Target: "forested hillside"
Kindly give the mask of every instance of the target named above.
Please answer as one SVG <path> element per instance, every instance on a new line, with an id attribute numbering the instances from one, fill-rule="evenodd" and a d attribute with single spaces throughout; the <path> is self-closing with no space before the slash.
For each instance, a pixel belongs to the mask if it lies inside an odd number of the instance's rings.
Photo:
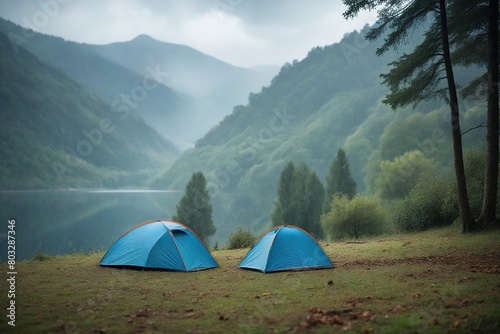
<path id="1" fill-rule="evenodd" d="M 147 124 L 154 128 L 167 139 L 180 142 L 188 140 L 192 141 L 193 137 L 185 136 L 188 125 L 186 120 L 196 116 L 196 103 L 193 99 L 174 91 L 162 83 L 165 78 L 165 72 L 155 66 L 151 67 L 147 75 L 139 74 L 103 57 L 90 45 L 67 41 L 61 38 L 42 34 L 26 29 L 0 18 L 0 31 L 5 32 L 14 46 L 26 49 L 42 61 L 64 71 L 68 76 L 79 83 L 88 91 L 116 109 L 134 113 L 144 119 Z"/>
<path id="2" fill-rule="evenodd" d="M 377 43 L 367 43 L 363 31 L 346 35 L 341 42 L 333 45 L 313 48 L 305 59 L 284 65 L 269 87 L 256 94 L 251 94 L 247 105 L 235 107 L 232 114 L 198 141 L 195 149 L 185 153 L 155 182 L 155 186 L 182 189 L 193 171 L 205 172 L 214 205 L 214 221 L 217 228 L 215 240 L 223 240 L 237 226 L 247 226 L 257 233 L 269 225 L 272 206 L 276 197 L 279 174 L 288 161 L 304 162 L 316 172 L 324 182 L 327 168 L 340 146 L 346 151 L 359 191 L 374 191 L 374 175 L 378 174 L 380 161 L 393 159 L 411 150 L 421 150 L 426 157 L 433 159 L 444 169 L 452 163 L 448 112 L 442 101 L 431 101 L 421 104 L 418 108 L 394 111 L 382 103 L 387 90 L 381 83 L 380 74 L 387 71 L 387 66 L 397 55 L 376 56 Z M 483 106 L 464 103 L 463 108 L 463 129 L 479 125 L 484 119 Z M 484 133 L 479 128 L 464 135 L 465 146 L 483 145 Z M 474 69 L 458 69 L 457 77 L 460 84 L 476 77 L 479 72 Z"/>
<path id="3" fill-rule="evenodd" d="M 145 124 L 143 120 L 131 113 L 118 112 L 105 103 L 88 93 L 78 84 L 61 71 L 46 65 L 22 47 L 15 47 L 4 33 L 0 33 L 0 135 L 1 173 L 0 190 L 19 189 L 59 188 L 139 185 L 145 181 L 158 166 L 164 166 L 170 163 L 179 153 L 178 149 Z"/>

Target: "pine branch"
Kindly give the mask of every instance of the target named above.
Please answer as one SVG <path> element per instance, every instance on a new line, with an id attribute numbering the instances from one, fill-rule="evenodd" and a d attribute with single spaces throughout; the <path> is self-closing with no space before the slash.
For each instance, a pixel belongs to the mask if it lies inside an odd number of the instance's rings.
<path id="1" fill-rule="evenodd" d="M 483 124 L 485 123 L 482 123 L 474 127 L 468 129 L 461 133 L 462 136 L 469 132 L 479 128 L 484 128 L 487 126 Z"/>

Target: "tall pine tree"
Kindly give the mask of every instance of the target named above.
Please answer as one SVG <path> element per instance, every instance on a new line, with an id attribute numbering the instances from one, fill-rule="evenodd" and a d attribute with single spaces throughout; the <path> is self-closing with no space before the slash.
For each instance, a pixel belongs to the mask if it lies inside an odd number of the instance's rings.
<path id="1" fill-rule="evenodd" d="M 213 224 L 212 215 L 212 206 L 209 192 L 206 187 L 206 180 L 202 172 L 195 172 L 186 186 L 184 195 L 177 206 L 177 213 L 172 219 L 186 225 L 194 231 L 207 246 L 208 244 L 208 238 L 215 233 L 216 229 Z"/>
<path id="2" fill-rule="evenodd" d="M 496 208 L 498 196 L 499 160 L 499 51 L 499 0 L 479 0 L 475 1 L 465 0 L 453 0 L 450 6 L 450 18 L 449 22 L 450 30 L 450 43 L 455 46 L 452 57 L 456 63 L 465 66 L 475 64 L 486 69 L 485 73 L 470 83 L 462 92 L 463 96 L 475 99 L 479 96 L 487 100 L 487 155 L 485 173 L 483 204 L 480 215 L 477 220 L 478 228 L 484 228 L 496 221 Z"/>
<path id="3" fill-rule="evenodd" d="M 307 166 L 304 165 L 307 173 L 305 181 L 305 196 L 304 200 L 306 204 L 306 209 L 307 215 L 303 218 L 302 226 L 314 236 L 319 239 L 323 239 L 324 235 L 322 227 L 320 223 L 320 219 L 323 212 L 323 204 L 325 196 L 325 192 L 324 187 L 316 173 L 308 170 Z"/>
<path id="4" fill-rule="evenodd" d="M 273 226 L 277 226 L 286 224 L 288 222 L 295 220 L 295 212 L 292 201 L 293 195 L 293 188 L 295 173 L 295 168 L 294 164 L 290 160 L 285 166 L 281 173 L 280 178 L 278 189 L 278 198 L 271 216 Z"/>
<path id="5" fill-rule="evenodd" d="M 314 171 L 311 171 L 306 164 L 302 164 L 295 166 L 292 162 L 288 162 L 285 166 L 280 176 L 280 181 L 278 187 L 278 198 L 275 204 L 271 217 L 273 226 L 277 226 L 286 224 L 299 226 L 307 231 L 317 238 L 323 238 L 323 231 L 320 223 L 320 217 L 322 213 L 322 204 L 324 200 L 324 187 Z"/>
<path id="6" fill-rule="evenodd" d="M 332 197 L 338 194 L 345 195 L 351 200 L 356 194 L 356 189 L 357 185 L 351 174 L 348 160 L 344 150 L 340 147 L 335 158 L 330 165 L 329 172 L 326 178 L 327 185 L 326 187 L 325 210 L 326 213 L 330 211 L 330 205 Z"/>

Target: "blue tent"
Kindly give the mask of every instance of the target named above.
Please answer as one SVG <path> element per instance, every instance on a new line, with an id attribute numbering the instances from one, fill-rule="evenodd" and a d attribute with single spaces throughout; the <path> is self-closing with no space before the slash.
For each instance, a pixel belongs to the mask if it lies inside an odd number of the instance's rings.
<path id="1" fill-rule="evenodd" d="M 172 221 L 149 221 L 138 225 L 125 232 L 109 249 L 98 265 L 105 266 L 131 266 L 148 268 L 163 269 L 178 271 L 193 271 L 214 268 L 218 266 L 216 262 L 199 238 L 191 229 L 180 223 Z"/>
<path id="2" fill-rule="evenodd" d="M 274 228 L 261 237 L 249 251 L 239 265 L 240 268 L 252 269 L 261 271 L 265 273 L 270 272 L 292 270 L 304 270 L 326 268 L 334 268 L 333 264 L 314 238 L 310 234 L 298 227 L 290 225 L 283 225 Z"/>

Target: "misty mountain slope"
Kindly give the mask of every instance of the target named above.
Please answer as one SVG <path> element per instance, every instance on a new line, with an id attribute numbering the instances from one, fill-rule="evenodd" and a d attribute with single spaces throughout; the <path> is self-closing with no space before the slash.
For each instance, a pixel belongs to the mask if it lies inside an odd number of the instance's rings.
<path id="1" fill-rule="evenodd" d="M 136 185 L 144 180 L 152 172 L 172 162 L 179 153 L 178 149 L 145 124 L 143 120 L 131 113 L 127 114 L 118 112 L 88 93 L 78 84 L 61 71 L 44 64 L 33 55 L 21 47 L 15 49 L 6 34 L 0 33 L 0 119 L 1 189 L 63 188 L 89 186 L 111 186 Z"/>
<path id="2" fill-rule="evenodd" d="M 257 67 L 253 70 L 234 66 L 198 51 L 188 46 L 163 42 L 154 39 L 146 35 L 141 35 L 130 41 L 94 46 L 101 55 L 130 69 L 141 75 L 147 75 L 147 68 L 158 68 L 168 74 L 165 78 L 165 84 L 177 91 L 193 97 L 199 101 L 198 106 L 197 120 L 191 120 L 193 126 L 201 126 L 203 130 L 199 137 L 221 120 L 226 115 L 232 111 L 233 106 L 246 103 L 250 92 L 259 91 L 264 85 L 268 85 L 272 77 L 277 73 L 277 69 L 273 70 L 269 67 Z"/>
<path id="3" fill-rule="evenodd" d="M 432 101 L 424 103 L 415 110 L 409 109 L 394 111 L 380 102 L 388 91 L 378 75 L 387 71 L 387 64 L 394 60 L 394 55 L 390 54 L 378 57 L 374 54 L 379 44 L 364 42 L 364 31 L 347 34 L 341 42 L 329 46 L 313 48 L 304 60 L 283 66 L 270 85 L 257 94 L 250 94 L 248 106 L 235 106 L 234 111 L 196 143 L 196 148 L 185 153 L 153 184 L 170 188 L 183 189 L 193 171 L 204 171 L 214 206 L 214 220 L 217 230 L 214 241 L 223 242 L 236 226 L 248 226 L 256 233 L 260 233 L 268 226 L 281 171 L 288 161 L 307 163 L 324 182 L 327 169 L 340 147 L 345 149 L 359 190 L 366 189 L 365 179 L 368 173 L 375 171 L 381 158 L 390 159 L 406 151 L 419 148 L 419 144 L 431 138 L 433 129 L 447 129 L 447 117 L 441 101 Z M 450 155 L 442 154 L 448 146 L 449 137 L 444 136 L 445 143 L 432 153 L 441 162 Z M 424 130 L 407 120 L 416 113 L 423 122 Z M 470 117 L 470 124 L 480 124 L 480 111 L 477 117 Z"/>
<path id="4" fill-rule="evenodd" d="M 103 57 L 90 45 L 66 41 L 61 38 L 42 34 L 26 29 L 0 18 L 0 30 L 6 33 L 15 47 L 20 46 L 32 53 L 41 60 L 57 68 L 61 69 L 70 77 L 81 84 L 90 92 L 120 111 L 132 112 L 138 115 L 167 139 L 180 142 L 185 141 L 193 142 L 200 134 L 193 135 L 189 134 L 190 126 L 186 120 L 195 117 L 196 103 L 189 97 L 175 92 L 164 84 L 165 74 L 155 68 L 147 69 L 145 74 L 139 74 Z"/>
<path id="5" fill-rule="evenodd" d="M 345 47 L 353 47 L 360 36 L 355 32 L 345 37 L 341 44 L 312 49 L 304 60 L 283 66 L 280 72 L 272 81 L 271 85 L 262 89 L 259 94 L 251 94 L 248 105 L 235 107 L 233 113 L 225 117 L 223 121 L 197 142 L 196 148 L 182 155 L 154 184 L 182 189 L 193 171 L 201 170 L 205 173 L 213 196 L 215 221 L 217 225 L 216 240 L 223 240 L 237 225 L 250 226 L 257 231 L 267 224 L 275 196 L 279 174 L 287 161 L 305 162 L 319 173 L 323 179 L 328 165 L 347 136 L 354 132 L 369 116 L 370 106 L 374 105 L 387 90 L 380 84 L 379 75 L 389 61 L 387 57 L 373 57 L 376 46 L 370 44 L 352 54 Z"/>

